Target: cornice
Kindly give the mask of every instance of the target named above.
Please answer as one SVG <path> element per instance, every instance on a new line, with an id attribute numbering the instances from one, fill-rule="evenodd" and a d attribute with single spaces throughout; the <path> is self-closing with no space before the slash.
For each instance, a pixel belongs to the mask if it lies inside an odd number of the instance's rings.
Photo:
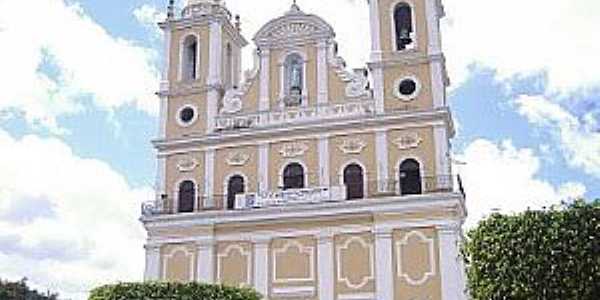
<path id="1" fill-rule="evenodd" d="M 393 127 L 402 128 L 408 124 L 427 125 L 438 123 L 445 124 L 448 129 L 448 136 L 452 137 L 454 133 L 452 117 L 449 109 L 445 107 L 434 110 L 407 112 L 397 112 L 360 118 L 348 118 L 333 120 L 320 120 L 308 123 L 296 124 L 291 124 L 284 126 L 276 126 L 235 131 L 196 135 L 191 134 L 183 138 L 179 138 L 167 140 L 155 140 L 152 142 L 155 148 L 161 152 L 165 152 L 190 148 L 212 147 L 224 144 L 235 143 L 241 143 L 251 140 L 256 142 L 262 139 L 271 139 L 281 137 L 289 138 L 291 135 L 296 136 L 321 135 L 325 132 L 340 131 L 351 131 L 357 129 L 365 130 L 370 129 L 374 130 L 381 127 Z"/>
<path id="2" fill-rule="evenodd" d="M 445 64 L 445 57 L 442 53 L 434 54 L 425 54 L 421 52 L 413 51 L 408 51 L 405 53 L 388 52 L 394 57 L 384 59 L 380 61 L 369 62 L 368 65 L 371 69 L 375 69 L 382 68 L 398 66 L 412 66 L 430 63 L 435 62 L 441 62 Z"/>
<path id="3" fill-rule="evenodd" d="M 453 214 L 458 221 L 462 222 L 467 216 L 465 200 L 461 193 L 438 193 L 432 194 L 359 200 L 341 202 L 298 205 L 249 210 L 227 211 L 213 211 L 188 214 L 177 214 L 152 217 L 143 217 L 139 219 L 147 229 L 155 229 L 169 227 L 204 226 L 212 226 L 236 223 L 243 223 L 278 224 L 300 220 L 305 220 L 329 218 L 338 218 L 353 215 L 369 215 L 381 217 L 395 214 L 424 212 L 434 210 L 439 210 Z"/>

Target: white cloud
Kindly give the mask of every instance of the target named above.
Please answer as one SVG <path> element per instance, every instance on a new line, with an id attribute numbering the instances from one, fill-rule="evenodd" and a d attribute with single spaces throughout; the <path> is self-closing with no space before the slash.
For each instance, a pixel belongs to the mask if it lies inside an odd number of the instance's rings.
<path id="1" fill-rule="evenodd" d="M 45 126 L 55 130 L 59 127 L 56 122 L 56 117 L 65 114 L 71 114 L 83 110 L 82 96 L 90 96 L 94 104 L 100 108 L 109 110 L 128 104 L 152 114 L 156 114 L 157 106 L 153 91 L 158 87 L 158 72 L 153 65 L 156 55 L 154 51 L 140 46 L 131 41 L 114 37 L 88 16 L 78 4 L 67 4 L 62 0 L 20 0 L 18 1 L 0 1 L 0 23 L 2 27 L 0 34 L 0 47 L 3 51 L 0 57 L 0 81 L 4 83 L 3 92 L 0 98 L 0 111 L 11 110 L 21 112 L 30 123 Z"/>
<path id="2" fill-rule="evenodd" d="M 480 138 L 467 146 L 463 153 L 456 156 L 457 160 L 466 163 L 465 165 L 456 165 L 457 170 L 462 176 L 467 195 L 467 205 L 469 212 L 467 226 L 471 227 L 484 217 L 494 211 L 500 211 L 506 213 L 523 211 L 528 208 L 536 209 L 562 203 L 561 201 L 580 197 L 585 194 L 586 188 L 581 183 L 569 182 L 559 186 L 554 186 L 549 182 L 539 178 L 540 160 L 531 149 L 517 149 L 509 140 L 498 144 Z"/>
<path id="3" fill-rule="evenodd" d="M 600 178 L 600 132 L 597 131 L 598 125 L 591 113 L 579 119 L 567 111 L 558 104 L 554 103 L 542 96 L 530 96 L 522 95 L 515 100 L 519 113 L 527 118 L 529 122 L 546 130 L 553 136 L 558 147 L 562 152 L 565 160 L 571 167 L 581 169 L 588 174 Z"/>
<path id="4" fill-rule="evenodd" d="M 444 0 L 448 16 L 445 22 L 443 40 L 448 60 L 450 75 L 455 83 L 462 84 L 468 75 L 467 67 L 474 63 L 497 70 L 500 80 L 515 76 L 524 76 L 546 71 L 548 76 L 549 92 L 568 92 L 600 86 L 600 60 L 597 55 L 600 51 L 600 40 L 594 38 L 600 25 L 600 20 L 597 16 L 600 9 L 600 1 L 594 0 L 516 0 L 494 1 L 468 0 Z"/>
<path id="5" fill-rule="evenodd" d="M 16 280 L 26 275 L 36 286 L 60 291 L 65 297 L 84 299 L 88 290 L 94 286 L 119 280 L 140 280 L 143 273 L 143 229 L 138 221 L 140 203 L 153 195 L 149 188 L 131 188 L 123 177 L 102 161 L 81 158 L 75 155 L 69 147 L 57 139 L 44 139 L 29 135 L 18 141 L 0 129 L 0 181 L 0 264 L 2 268 L 1 276 Z M 37 207 L 42 211 L 31 214 L 23 210 L 34 211 Z"/>
<path id="6" fill-rule="evenodd" d="M 137 8 L 132 12 L 138 22 L 148 30 L 153 33 L 153 37 L 157 38 L 161 36 L 162 31 L 156 24 L 166 19 L 166 14 L 160 10 L 155 6 L 147 4 L 143 4 L 143 5 Z"/>

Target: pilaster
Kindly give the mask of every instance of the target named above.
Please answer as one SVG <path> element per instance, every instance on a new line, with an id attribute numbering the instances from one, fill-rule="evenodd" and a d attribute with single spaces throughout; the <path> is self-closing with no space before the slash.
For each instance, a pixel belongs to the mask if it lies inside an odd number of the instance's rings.
<path id="1" fill-rule="evenodd" d="M 211 208 L 215 206 L 214 191 L 214 183 L 215 163 L 215 159 L 216 153 L 214 149 L 209 149 L 205 151 L 205 175 L 204 173 L 205 181 L 205 189 L 204 208 Z"/>
<path id="2" fill-rule="evenodd" d="M 334 236 L 332 232 L 325 230 L 318 236 L 318 272 L 319 286 L 318 288 L 319 300 L 334 300 L 335 296 L 334 263 L 333 259 L 334 257 Z"/>
<path id="3" fill-rule="evenodd" d="M 197 281 L 210 284 L 215 283 L 215 243 L 213 239 L 209 238 L 197 242 Z"/>
<path id="4" fill-rule="evenodd" d="M 438 188 L 450 188 L 452 185 L 452 180 L 446 177 L 451 176 L 451 169 L 449 161 L 450 160 L 449 153 L 449 140 L 447 136 L 447 130 L 445 126 L 435 126 L 434 129 L 435 151 L 436 155 L 435 154 L 436 171 L 438 179 Z"/>
<path id="5" fill-rule="evenodd" d="M 377 172 L 378 192 L 385 192 L 389 190 L 389 159 L 387 137 L 387 130 L 380 130 L 376 132 L 376 146 L 377 168 Z"/>
<path id="6" fill-rule="evenodd" d="M 161 246 L 156 244 L 148 244 L 144 246 L 145 250 L 145 264 L 144 281 L 155 281 L 160 280 L 160 250 Z"/>
<path id="7" fill-rule="evenodd" d="M 270 49 L 261 49 L 259 54 L 260 64 L 260 78 L 259 101 L 259 111 L 268 111 L 270 108 Z"/>
<path id="8" fill-rule="evenodd" d="M 329 136 L 325 135 L 319 138 L 318 143 L 319 168 L 319 174 L 320 186 L 325 187 L 330 186 L 330 181 L 329 158 Z"/>
<path id="9" fill-rule="evenodd" d="M 376 300 L 394 300 L 394 282 L 392 248 L 392 230 L 387 228 L 378 228 L 375 232 L 376 269 Z"/>
<path id="10" fill-rule="evenodd" d="M 258 189 L 259 193 L 264 193 L 269 191 L 269 143 L 263 143 L 258 146 L 259 157 L 258 162 Z"/>
<path id="11" fill-rule="evenodd" d="M 210 23 L 209 52 L 209 71 L 207 83 L 209 89 L 207 95 L 207 114 L 206 125 L 207 133 L 213 133 L 215 126 L 215 121 L 218 111 L 218 105 L 220 94 L 219 89 L 222 85 L 222 42 L 222 24 L 217 20 L 212 20 Z"/>
<path id="12" fill-rule="evenodd" d="M 328 44 L 326 41 L 322 41 L 317 44 L 317 83 L 318 87 L 317 104 L 323 105 L 327 104 L 329 100 L 328 97 L 328 64 L 327 60 L 328 54 Z"/>
<path id="13" fill-rule="evenodd" d="M 254 246 L 254 288 L 267 299 L 269 294 L 269 280 L 268 276 L 269 272 L 269 252 L 270 238 L 258 238 L 253 240 Z"/>
<path id="14" fill-rule="evenodd" d="M 464 271 L 464 264 L 459 250 L 460 232 L 460 224 L 449 224 L 451 225 L 440 226 L 438 227 L 440 264 L 441 280 L 442 300 L 462 300 L 467 298 L 465 293 L 466 289 Z"/>

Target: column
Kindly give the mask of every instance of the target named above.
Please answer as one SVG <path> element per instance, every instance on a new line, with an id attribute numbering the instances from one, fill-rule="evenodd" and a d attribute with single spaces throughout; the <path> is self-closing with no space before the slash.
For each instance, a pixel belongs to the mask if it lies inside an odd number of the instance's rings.
<path id="1" fill-rule="evenodd" d="M 460 300 L 467 299 L 465 294 L 466 288 L 464 274 L 464 264 L 459 250 L 460 232 L 460 225 L 456 224 L 450 224 L 448 225 L 438 227 L 440 264 L 441 280 L 442 300 Z"/>
<path id="2" fill-rule="evenodd" d="M 318 145 L 319 167 L 319 179 L 321 187 L 326 187 L 330 186 L 330 181 L 329 158 L 329 138 L 328 134 L 323 136 L 319 137 Z"/>
<path id="3" fill-rule="evenodd" d="M 258 193 L 265 193 L 269 191 L 269 143 L 261 143 L 258 147 L 259 154 L 258 165 Z"/>
<path id="4" fill-rule="evenodd" d="M 447 137 L 447 131 L 446 127 L 442 125 L 434 126 L 435 153 L 436 153 L 435 157 L 437 181 L 437 185 L 439 189 L 448 189 L 452 188 L 453 182 L 453 178 L 451 178 L 452 173 L 451 172 L 449 152 L 449 140 Z"/>
<path id="5" fill-rule="evenodd" d="M 317 45 L 317 83 L 318 87 L 317 104 L 320 105 L 324 105 L 328 103 L 328 65 L 327 61 L 328 53 L 328 45 L 327 41 L 320 41 Z"/>
<path id="6" fill-rule="evenodd" d="M 206 125 L 207 133 L 211 133 L 214 131 L 215 121 L 218 111 L 218 103 L 220 95 L 219 89 L 222 84 L 222 27 L 219 21 L 211 21 L 210 26 L 209 49 L 209 72 L 207 82 L 208 87 L 207 100 L 207 116 Z"/>
<path id="7" fill-rule="evenodd" d="M 335 295 L 334 290 L 334 237 L 333 233 L 327 231 L 320 234 L 318 241 L 318 274 L 319 284 L 318 288 L 319 300 L 334 300 Z"/>
<path id="8" fill-rule="evenodd" d="M 152 244 L 148 244 L 144 246 L 145 250 L 145 264 L 144 281 L 156 281 L 161 279 L 160 268 L 160 245 Z"/>
<path id="9" fill-rule="evenodd" d="M 215 206 L 214 178 L 215 158 L 215 149 L 209 149 L 205 151 L 205 180 L 204 203 L 204 208 L 211 208 Z"/>
<path id="10" fill-rule="evenodd" d="M 158 156 L 157 161 L 157 166 L 156 164 L 157 172 L 155 186 L 157 187 L 156 194 L 156 199 L 161 199 L 161 195 L 165 194 L 167 193 L 166 188 L 166 180 L 165 176 L 166 172 L 166 157 L 162 156 Z"/>
<path id="11" fill-rule="evenodd" d="M 393 261 L 392 257 L 393 253 L 392 248 L 392 230 L 387 228 L 381 228 L 375 230 L 376 272 L 376 300 L 394 300 L 394 282 Z"/>
<path id="12" fill-rule="evenodd" d="M 208 238 L 197 242 L 197 281 L 211 284 L 215 282 L 215 244 L 213 238 Z"/>
<path id="13" fill-rule="evenodd" d="M 394 184 L 390 184 L 389 177 L 389 157 L 388 153 L 387 132 L 386 130 L 377 130 L 376 133 L 376 148 L 377 168 L 377 172 L 378 192 L 386 192 L 393 188 Z"/>
<path id="14" fill-rule="evenodd" d="M 267 299 L 269 295 L 269 280 L 268 276 L 269 272 L 269 251 L 270 239 L 261 237 L 253 241 L 254 243 L 254 288 Z"/>

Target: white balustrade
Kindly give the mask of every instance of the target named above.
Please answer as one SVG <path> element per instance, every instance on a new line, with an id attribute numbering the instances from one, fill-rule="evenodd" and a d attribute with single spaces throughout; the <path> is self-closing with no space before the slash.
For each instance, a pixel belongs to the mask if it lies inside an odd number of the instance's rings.
<path id="1" fill-rule="evenodd" d="M 274 126 L 292 123 L 303 123 L 321 120 L 374 115 L 375 113 L 375 102 L 371 100 L 367 101 L 348 102 L 337 104 L 288 108 L 281 110 L 267 111 L 247 114 L 225 115 L 221 115 L 216 118 L 216 130 L 228 130 Z"/>

